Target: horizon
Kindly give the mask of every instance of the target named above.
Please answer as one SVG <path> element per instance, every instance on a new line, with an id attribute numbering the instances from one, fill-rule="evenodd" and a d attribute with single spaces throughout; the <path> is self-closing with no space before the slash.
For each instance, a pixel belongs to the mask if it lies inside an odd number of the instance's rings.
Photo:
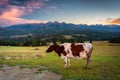
<path id="1" fill-rule="evenodd" d="M 80 25 L 93 26 L 99 25 L 104 26 L 120 26 L 120 25 L 116 24 L 81 24 L 83 23 L 77 24 L 64 22 L 52 21 L 54 22 L 50 21 L 49 22 L 43 23 L 28 23 L 20 24 L 16 24 L 5 26 L 0 26 L 1 28 L 12 27 L 10 26 L 22 25 L 26 25 L 39 24 L 43 24 L 52 23 L 56 23 L 56 22 L 60 24 L 64 23 L 67 24 Z"/>
<path id="2" fill-rule="evenodd" d="M 62 1 L 56 0 L 21 0 L 1 0 L 0 3 L 0 27 L 6 27 L 12 25 L 24 24 L 41 23 L 54 22 L 56 21 L 61 23 L 64 22 L 68 24 L 70 23 L 73 24 L 80 25 L 78 24 L 95 25 L 120 25 L 120 4 L 119 6 L 120 0 L 73 0 L 60 0 Z"/>
<path id="3" fill-rule="evenodd" d="M 29 23 L 19 24 L 15 24 L 7 26 L 0 26 L 2 28 L 11 27 L 12 26 L 21 25 L 25 25 L 38 24 L 43 24 L 52 23 L 56 23 L 56 22 L 60 24 L 64 23 L 67 24 L 80 25 L 93 26 L 99 25 L 106 26 L 120 26 L 120 25 L 114 24 L 80 24 L 68 23 L 64 22 L 52 21 L 54 22 L 50 21 L 49 22 L 43 23 Z"/>

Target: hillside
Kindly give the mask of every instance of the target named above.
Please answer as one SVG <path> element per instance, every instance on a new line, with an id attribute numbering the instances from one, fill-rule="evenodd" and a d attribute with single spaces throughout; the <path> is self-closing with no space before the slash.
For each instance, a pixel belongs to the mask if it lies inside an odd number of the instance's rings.
<path id="1" fill-rule="evenodd" d="M 44 23 L 40 24 L 24 24 L 14 25 L 3 28 L 0 27 L 0 37 L 4 38 L 5 37 L 18 36 L 16 35 L 20 36 L 32 34 L 34 36 L 40 36 L 49 35 L 47 36 L 51 35 L 55 35 L 57 34 L 64 35 L 69 35 L 85 38 L 100 39 L 108 39 L 114 37 L 120 37 L 120 26 L 116 25 L 87 25 L 83 24 L 85 25 L 81 24 L 77 25 L 73 24 L 69 24 L 62 22 L 64 23 L 54 22 L 50 22 L 43 24 Z"/>

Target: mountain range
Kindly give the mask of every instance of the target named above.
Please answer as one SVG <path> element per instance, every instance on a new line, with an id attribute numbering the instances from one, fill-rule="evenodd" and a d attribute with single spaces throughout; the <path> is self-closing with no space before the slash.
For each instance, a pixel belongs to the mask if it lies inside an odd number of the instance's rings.
<path id="1" fill-rule="evenodd" d="M 120 37 L 120 26 L 118 25 L 94 25 L 78 24 L 79 25 L 71 24 L 69 22 L 69 24 L 62 22 L 64 23 L 54 22 L 50 22 L 46 23 L 39 23 L 35 24 L 37 23 L 31 24 L 22 24 L 14 25 L 6 27 L 0 27 L 0 38 L 2 38 L 14 36 L 21 35 L 21 36 L 31 34 L 32 36 L 36 36 L 40 35 L 38 36 L 51 35 L 58 34 L 65 35 L 69 35 L 78 36 L 79 34 L 79 37 L 84 37 L 89 38 L 87 37 L 91 38 L 90 37 L 93 39 L 108 39 L 114 37 Z"/>

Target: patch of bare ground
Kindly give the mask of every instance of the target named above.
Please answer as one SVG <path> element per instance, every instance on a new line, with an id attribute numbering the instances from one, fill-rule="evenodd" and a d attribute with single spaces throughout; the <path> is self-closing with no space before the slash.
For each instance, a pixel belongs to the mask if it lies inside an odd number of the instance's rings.
<path id="1" fill-rule="evenodd" d="M 0 69 L 0 80 L 61 80 L 62 79 L 62 75 L 59 75 L 53 72 L 47 71 L 46 70 L 41 72 L 42 73 L 36 73 L 38 74 L 34 73 L 38 71 L 38 68 L 24 68 L 22 69 L 18 66 L 11 67 L 6 65 L 4 65 L 3 68 Z"/>

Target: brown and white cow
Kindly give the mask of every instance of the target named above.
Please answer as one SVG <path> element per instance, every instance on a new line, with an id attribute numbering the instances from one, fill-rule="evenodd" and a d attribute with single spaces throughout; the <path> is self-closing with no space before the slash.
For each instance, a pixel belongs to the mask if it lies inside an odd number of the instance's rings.
<path id="1" fill-rule="evenodd" d="M 54 51 L 63 59 L 64 59 L 65 64 L 64 67 L 65 68 L 68 66 L 70 66 L 70 58 L 74 58 L 79 59 L 83 58 L 86 59 L 86 63 L 85 67 L 87 68 L 89 62 L 91 62 L 91 56 L 93 48 L 92 44 L 90 43 L 62 43 L 64 44 L 56 45 L 58 44 L 53 44 L 49 46 L 49 47 L 46 51 L 46 52 L 50 52 Z"/>

